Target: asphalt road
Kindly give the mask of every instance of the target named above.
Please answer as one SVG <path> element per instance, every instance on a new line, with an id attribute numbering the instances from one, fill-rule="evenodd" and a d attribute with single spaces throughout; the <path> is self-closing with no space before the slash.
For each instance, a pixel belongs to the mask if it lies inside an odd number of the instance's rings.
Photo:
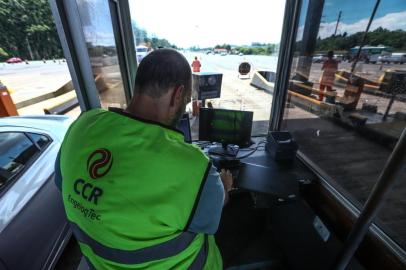
<path id="1" fill-rule="evenodd" d="M 222 56 L 218 54 L 214 55 L 210 54 L 188 52 L 184 54 L 190 63 L 192 62 L 194 57 L 197 56 L 200 61 L 202 65 L 201 72 L 220 72 L 230 74 L 234 73 L 237 74 L 239 64 L 246 61 L 250 63 L 253 69 L 258 69 L 265 70 L 276 71 L 277 63 L 277 59 L 278 59 L 276 55 L 272 56 L 250 55 L 243 56 L 233 55 L 228 55 Z"/>
<path id="2" fill-rule="evenodd" d="M 49 60 L 45 63 L 42 61 L 30 61 L 29 64 L 22 63 L 14 64 L 10 64 L 0 63 L 0 79 L 11 91 L 11 93 L 14 103 L 17 103 L 26 100 L 54 91 L 63 85 L 71 79 L 67 65 L 67 63 L 60 60 L 53 61 Z"/>

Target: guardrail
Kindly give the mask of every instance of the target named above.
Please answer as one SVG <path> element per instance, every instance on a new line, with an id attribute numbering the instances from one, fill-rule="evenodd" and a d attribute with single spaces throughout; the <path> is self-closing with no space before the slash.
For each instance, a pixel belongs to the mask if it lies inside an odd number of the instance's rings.
<path id="1" fill-rule="evenodd" d="M 78 100 L 75 96 L 74 98 L 68 99 L 70 100 L 63 101 L 59 103 L 44 109 L 44 113 L 47 114 L 59 114 L 57 115 L 64 114 L 71 110 L 79 105 Z"/>
<path id="2" fill-rule="evenodd" d="M 46 100 L 60 96 L 69 92 L 73 89 L 74 89 L 71 79 L 55 91 L 44 94 L 40 96 L 19 102 L 15 104 L 18 110 L 19 109 L 20 109 Z"/>

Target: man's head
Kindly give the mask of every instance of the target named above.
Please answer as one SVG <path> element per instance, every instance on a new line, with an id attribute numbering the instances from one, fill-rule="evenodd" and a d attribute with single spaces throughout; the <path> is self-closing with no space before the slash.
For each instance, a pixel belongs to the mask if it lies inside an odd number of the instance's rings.
<path id="1" fill-rule="evenodd" d="M 196 55 L 194 59 L 197 60 L 198 60 L 197 56 Z"/>
<path id="2" fill-rule="evenodd" d="M 187 104 L 191 98 L 191 87 L 192 85 L 191 70 L 188 62 L 184 56 L 175 50 L 171 49 L 160 49 L 150 53 L 140 62 L 136 76 L 134 93 L 134 97 L 128 109 L 129 112 L 134 112 L 140 116 L 146 118 L 174 126 L 178 121 L 184 112 Z"/>
<path id="3" fill-rule="evenodd" d="M 327 56 L 330 60 L 331 59 L 334 57 L 334 51 L 328 51 Z"/>

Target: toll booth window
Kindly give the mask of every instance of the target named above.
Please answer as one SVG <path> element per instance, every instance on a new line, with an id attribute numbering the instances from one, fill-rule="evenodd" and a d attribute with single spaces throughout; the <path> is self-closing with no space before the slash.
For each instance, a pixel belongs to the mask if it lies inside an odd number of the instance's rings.
<path id="1" fill-rule="evenodd" d="M 1 1 L 1 20 L 0 35 L 3 37 L 0 42 L 0 108 L 0 117 L 22 115 L 67 114 L 73 116 L 77 116 L 81 113 L 67 63 L 61 45 L 48 1 Z M 15 20 L 10 18 L 19 18 Z"/>
<path id="2" fill-rule="evenodd" d="M 89 55 L 94 78 L 100 99 L 101 105 L 104 108 L 112 107 L 125 108 L 127 104 L 123 85 L 123 81 L 120 70 L 112 23 L 112 19 L 109 7 L 109 1 L 101 0 L 85 1 L 87 0 L 76 0 L 77 5 Z"/>
<path id="3" fill-rule="evenodd" d="M 406 2 L 401 0 L 387 1 L 363 0 L 359 1 L 341 0 L 313 0 L 303 2 L 295 45 L 295 49 L 289 84 L 282 128 L 292 132 L 304 157 L 312 162 L 321 175 L 357 207 L 362 209 L 406 124 L 406 24 L 402 23 L 406 14 Z M 406 250 L 406 196 L 406 181 L 399 181 L 398 186 L 392 192 L 376 222 L 397 244 Z M 400 179 L 405 179 L 405 169 Z"/>
<path id="4" fill-rule="evenodd" d="M 187 110 L 191 118 L 191 127 L 193 140 L 198 138 L 198 113 L 199 107 L 209 107 L 253 112 L 253 118 L 252 135 L 262 135 L 267 133 L 273 94 L 284 10 L 285 0 L 267 1 L 251 1 L 249 5 L 231 4 L 227 1 L 219 1 L 209 0 L 197 7 L 192 2 L 182 0 L 153 2 L 149 1 L 134 0 L 129 2 L 132 21 L 132 30 L 136 46 L 136 55 L 138 64 L 152 51 L 164 48 L 172 48 L 177 50 L 185 56 L 190 65 L 193 75 L 193 83 L 192 103 L 188 105 Z M 174 17 L 173 14 L 182 14 Z"/>
<path id="5" fill-rule="evenodd" d="M 0 133 L 0 192 L 13 178 L 15 176 L 25 168 L 39 150 L 27 136 L 23 133 L 13 133 Z"/>

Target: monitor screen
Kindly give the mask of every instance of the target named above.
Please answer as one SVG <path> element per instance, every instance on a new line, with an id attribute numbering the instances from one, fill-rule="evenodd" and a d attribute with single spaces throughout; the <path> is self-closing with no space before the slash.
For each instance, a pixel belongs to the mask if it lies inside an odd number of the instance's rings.
<path id="1" fill-rule="evenodd" d="M 249 111 L 243 111 L 220 109 L 202 108 L 200 109 L 199 124 L 199 140 L 204 141 L 218 142 L 219 143 L 239 145 L 241 147 L 245 147 L 251 145 L 251 133 L 253 117 L 253 112 Z"/>
<path id="2" fill-rule="evenodd" d="M 184 134 L 185 142 L 190 143 L 192 142 L 190 125 L 189 116 L 188 114 L 184 114 L 178 123 L 176 127 L 176 128 Z"/>

